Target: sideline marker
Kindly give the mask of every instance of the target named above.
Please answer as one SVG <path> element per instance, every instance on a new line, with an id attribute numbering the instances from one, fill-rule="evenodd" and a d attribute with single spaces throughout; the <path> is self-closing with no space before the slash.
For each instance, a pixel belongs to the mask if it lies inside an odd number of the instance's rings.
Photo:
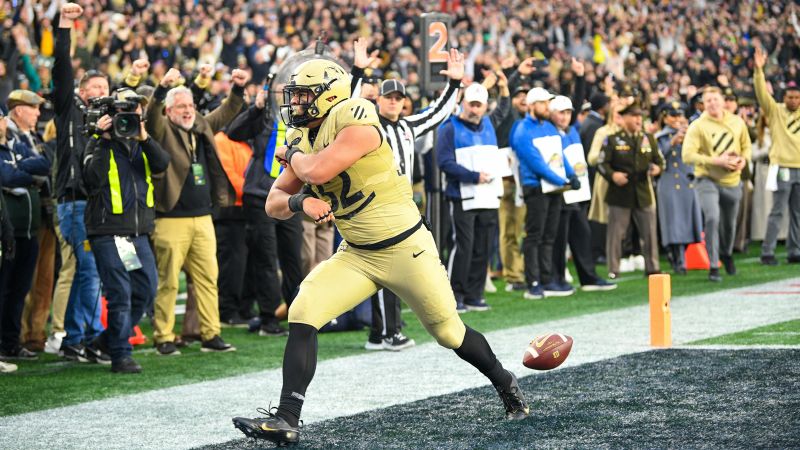
<path id="1" fill-rule="evenodd" d="M 650 346 L 655 347 L 669 348 L 672 344 L 671 331 L 671 314 L 670 310 L 671 288 L 670 274 L 655 274 L 649 276 L 650 333 Z"/>

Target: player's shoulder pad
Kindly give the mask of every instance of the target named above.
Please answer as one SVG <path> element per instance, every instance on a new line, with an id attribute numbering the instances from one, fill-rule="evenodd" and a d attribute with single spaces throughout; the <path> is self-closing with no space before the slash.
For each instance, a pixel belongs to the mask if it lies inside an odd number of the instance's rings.
<path id="1" fill-rule="evenodd" d="M 348 126 L 359 125 L 373 125 L 380 126 L 377 110 L 375 105 L 368 100 L 361 98 L 352 98 L 341 102 L 335 106 L 331 112 L 335 117 L 338 131 Z"/>

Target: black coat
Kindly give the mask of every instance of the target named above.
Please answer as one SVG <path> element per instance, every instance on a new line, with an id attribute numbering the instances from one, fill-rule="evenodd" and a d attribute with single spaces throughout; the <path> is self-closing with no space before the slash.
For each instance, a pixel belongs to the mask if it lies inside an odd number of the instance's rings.
<path id="1" fill-rule="evenodd" d="M 85 214 L 85 220 L 88 236 L 107 235 L 138 235 L 151 233 L 154 228 L 155 210 L 154 201 L 151 206 L 147 205 L 148 189 L 143 153 L 146 157 L 152 174 L 162 173 L 169 164 L 170 156 L 152 137 L 142 142 L 117 139 L 112 140 L 101 138 L 90 140 L 83 169 L 84 181 L 89 197 Z M 121 194 L 122 212 L 116 214 L 113 210 L 111 195 L 110 170 L 112 153 L 119 180 L 119 190 Z M 150 192 L 151 200 L 155 193 Z"/>

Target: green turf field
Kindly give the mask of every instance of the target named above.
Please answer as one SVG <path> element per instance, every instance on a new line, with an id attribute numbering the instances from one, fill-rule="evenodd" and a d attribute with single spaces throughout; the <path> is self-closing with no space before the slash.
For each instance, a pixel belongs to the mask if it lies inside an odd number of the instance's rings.
<path id="1" fill-rule="evenodd" d="M 182 350 L 182 356 L 166 357 L 158 356 L 149 344 L 135 349 L 135 358 L 142 364 L 144 371 L 140 376 L 117 376 L 110 373 L 107 367 L 65 362 L 54 356 L 43 354 L 39 361 L 19 363 L 18 372 L 0 376 L 0 390 L 3 394 L 3 401 L 0 405 L 0 416 L 45 409 L 132 393 L 280 367 L 286 338 L 266 338 L 247 333 L 246 330 L 225 328 L 223 333 L 224 338 L 238 347 L 238 352 L 223 354 L 200 353 L 198 344 Z M 641 272 L 625 275 L 619 282 L 619 288 L 609 292 L 586 293 L 579 291 L 571 297 L 530 301 L 522 299 L 522 293 L 505 294 L 502 281 L 497 283 L 499 293 L 486 295 L 493 311 L 481 313 L 472 312 L 461 316 L 468 325 L 480 331 L 491 331 L 647 303 L 647 283 Z M 687 296 L 793 277 L 798 275 L 798 266 L 782 264 L 776 267 L 766 267 L 758 264 L 758 249 L 753 245 L 749 255 L 737 255 L 738 276 L 725 278 L 722 284 L 714 284 L 707 281 L 705 272 L 691 272 L 688 276 L 673 278 L 673 296 Z M 319 357 L 325 359 L 362 353 L 367 331 L 320 334 Z M 408 325 L 403 331 L 419 343 L 430 342 L 430 338 L 411 314 L 407 312 L 404 317 Z M 146 319 L 140 325 L 149 339 L 151 331 Z M 785 257 L 780 248 L 777 257 L 783 261 Z M 597 269 L 603 275 L 604 266 Z M 669 266 L 662 260 L 662 268 Z"/>
<path id="2" fill-rule="evenodd" d="M 757 328 L 737 333 L 729 334 L 708 339 L 698 341 L 691 343 L 698 345 L 800 345 L 800 320 L 794 320 Z"/>

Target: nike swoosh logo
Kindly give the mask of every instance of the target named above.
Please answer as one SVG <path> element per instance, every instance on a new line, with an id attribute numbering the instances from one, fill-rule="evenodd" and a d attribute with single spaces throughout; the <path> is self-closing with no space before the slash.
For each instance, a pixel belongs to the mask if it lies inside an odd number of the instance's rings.
<path id="1" fill-rule="evenodd" d="M 545 337 L 538 341 L 535 341 L 534 343 L 536 347 L 537 348 L 541 348 L 550 336 L 549 335 Z"/>
<path id="2" fill-rule="evenodd" d="M 416 258 L 420 255 L 426 251 L 424 250 L 421 251 L 417 253 L 412 254 L 413 258 Z"/>

